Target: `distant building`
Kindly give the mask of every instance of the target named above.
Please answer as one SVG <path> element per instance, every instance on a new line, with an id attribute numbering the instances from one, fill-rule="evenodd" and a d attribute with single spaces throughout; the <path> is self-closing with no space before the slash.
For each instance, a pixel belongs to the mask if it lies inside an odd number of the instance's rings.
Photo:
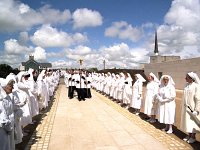
<path id="1" fill-rule="evenodd" d="M 183 89 L 185 85 L 185 77 L 187 73 L 191 71 L 196 72 L 200 77 L 200 66 L 199 68 L 200 57 L 196 58 L 186 59 L 181 59 L 180 56 L 160 56 L 158 52 L 158 47 L 159 46 L 155 46 L 157 49 L 155 50 L 154 51 L 154 56 L 150 56 L 150 63 L 144 65 L 144 71 L 147 76 L 150 72 L 154 73 L 159 79 L 162 75 L 166 74 L 171 75 L 174 80 L 176 89 Z M 156 37 L 155 41 L 157 41 L 157 34 Z M 157 42 L 154 43 L 157 45 Z"/>
<path id="2" fill-rule="evenodd" d="M 33 55 L 29 55 L 29 60 L 25 62 L 22 62 L 21 67 L 20 65 L 20 70 L 25 70 L 26 71 L 30 68 L 31 68 L 38 71 L 49 68 L 52 68 L 52 64 L 50 63 L 40 63 L 34 60 L 34 56 Z"/>

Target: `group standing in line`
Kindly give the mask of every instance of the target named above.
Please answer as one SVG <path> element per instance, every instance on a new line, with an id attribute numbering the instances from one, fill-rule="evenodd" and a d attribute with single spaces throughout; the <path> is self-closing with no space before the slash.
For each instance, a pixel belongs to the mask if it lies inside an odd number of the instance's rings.
<path id="1" fill-rule="evenodd" d="M 15 150 L 15 145 L 21 143 L 24 135 L 25 136 L 29 133 L 23 129 L 30 124 L 34 124 L 34 119 L 32 118 L 36 116 L 40 113 L 47 108 L 52 96 L 53 96 L 55 90 L 58 85 L 60 76 L 59 71 L 55 71 L 49 70 L 48 71 L 44 70 L 37 76 L 36 71 L 30 68 L 28 71 L 21 71 L 16 75 L 11 73 L 5 78 L 0 78 L 0 150 Z"/>
<path id="2" fill-rule="evenodd" d="M 170 75 L 163 75 L 159 80 L 152 72 L 148 76 L 148 82 L 146 87 L 146 91 L 143 91 L 143 83 L 147 81 L 139 74 L 134 74 L 135 82 L 132 84 L 133 79 L 131 77 L 129 73 L 122 73 L 116 74 L 107 72 L 107 74 L 103 73 L 92 73 L 92 87 L 101 93 L 120 104 L 123 107 L 127 109 L 134 109 L 134 114 L 139 115 L 142 103 L 143 102 L 144 109 L 144 113 L 148 116 L 148 122 L 153 123 L 157 121 L 165 125 L 165 128 L 161 130 L 169 134 L 173 133 L 173 124 L 175 123 L 175 119 L 176 105 L 175 101 L 176 95 L 175 83 Z M 185 141 L 189 143 L 194 143 L 196 140 L 196 133 L 200 132 L 200 114 L 199 116 L 200 108 L 200 81 L 197 74 L 193 72 L 186 73 L 186 85 L 183 91 L 182 103 L 181 112 L 181 124 L 180 129 L 184 132 L 188 133 L 188 136 L 183 139 Z M 144 99 L 143 96 L 143 92 L 144 94 Z"/>

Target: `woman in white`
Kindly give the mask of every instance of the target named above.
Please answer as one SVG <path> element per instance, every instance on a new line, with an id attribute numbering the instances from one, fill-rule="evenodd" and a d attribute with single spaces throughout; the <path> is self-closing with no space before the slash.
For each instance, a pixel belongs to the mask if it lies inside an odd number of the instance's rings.
<path id="1" fill-rule="evenodd" d="M 30 98 L 31 106 L 32 117 L 33 117 L 39 114 L 39 105 L 37 97 L 38 93 L 37 92 L 37 85 L 33 78 L 33 71 L 35 71 L 31 68 L 30 67 L 28 71 L 30 78 L 29 76 L 27 80 L 24 80 L 24 83 L 29 87 L 28 94 Z"/>
<path id="2" fill-rule="evenodd" d="M 128 73 L 125 74 L 125 79 L 124 84 L 125 82 L 124 91 L 123 98 L 123 102 L 122 106 L 127 107 L 128 108 L 130 104 L 132 93 L 132 82 L 133 80 L 130 74 Z"/>
<path id="3" fill-rule="evenodd" d="M 116 79 L 113 85 L 114 88 L 113 97 L 114 100 L 117 100 L 118 96 L 117 98 L 118 92 L 118 85 L 120 81 L 120 77 L 117 73 L 115 77 L 116 77 Z"/>
<path id="4" fill-rule="evenodd" d="M 42 70 L 42 71 L 39 75 L 37 79 L 38 94 L 39 108 L 40 110 L 45 109 L 48 105 L 48 99 L 49 101 L 48 97 L 49 99 L 48 95 L 49 96 L 47 91 L 48 91 L 47 87 L 44 81 L 45 77 L 45 70 Z"/>
<path id="5" fill-rule="evenodd" d="M 117 88 L 118 93 L 117 94 L 117 101 L 118 103 L 122 103 L 123 101 L 122 102 L 123 98 L 123 93 L 125 82 L 124 84 L 125 76 L 123 73 L 120 73 L 120 77 Z"/>
<path id="6" fill-rule="evenodd" d="M 135 74 L 135 78 L 136 80 L 133 86 L 133 95 L 131 101 L 130 107 L 134 108 L 135 110 L 135 114 L 138 115 L 139 115 L 141 106 L 142 93 L 143 89 L 143 82 L 147 81 L 139 74 Z"/>
<path id="7" fill-rule="evenodd" d="M 23 116 L 21 118 L 21 125 L 24 127 L 29 124 L 32 123 L 31 107 L 31 104 L 30 99 L 27 93 L 25 92 L 30 88 L 23 83 L 24 74 L 27 72 L 22 71 L 18 73 L 17 78 L 18 83 L 17 84 L 18 89 L 17 89 L 19 97 L 20 102 L 25 104 L 23 106 L 22 108 L 21 108 L 23 112 Z"/>
<path id="8" fill-rule="evenodd" d="M 167 126 L 163 129 L 162 130 L 169 134 L 173 132 L 172 125 L 174 124 L 175 118 L 175 108 L 176 106 L 175 101 L 176 93 L 175 88 L 175 84 L 171 76 L 167 75 L 163 75 L 160 80 L 160 85 L 157 96 L 156 97 L 158 101 L 158 111 L 157 115 L 158 121 L 161 123 L 163 123 Z"/>
<path id="9" fill-rule="evenodd" d="M 14 129 L 15 144 L 21 143 L 22 141 L 23 136 L 21 124 L 21 117 L 23 116 L 23 112 L 22 108 L 26 103 L 27 102 L 22 100 L 24 99 L 21 97 L 21 93 L 17 85 L 16 76 L 14 74 L 10 73 L 6 78 L 7 80 L 11 80 L 15 81 L 14 86 L 14 87 L 11 94 L 9 95 L 12 97 L 14 105 L 14 128 L 16 129 Z"/>
<path id="10" fill-rule="evenodd" d="M 156 102 L 154 101 L 155 97 L 156 94 L 158 93 L 159 81 L 155 75 L 151 72 L 148 77 L 149 82 L 146 87 L 146 91 L 144 105 L 144 114 L 148 115 L 150 117 L 147 121 L 151 122 L 152 123 L 156 122 L 155 118 L 156 114 L 157 107 L 156 106 Z"/>
<path id="11" fill-rule="evenodd" d="M 13 100 L 10 96 L 10 95 L 12 92 L 14 85 L 14 80 L 10 79 L 1 79 L 0 84 L 1 84 L 0 91 L 0 149 L 3 150 L 15 150 L 14 132 L 14 107 Z"/>
<path id="12" fill-rule="evenodd" d="M 185 132 L 190 134 L 182 140 L 189 142 L 187 143 L 194 143 L 196 140 L 195 136 L 198 131 L 199 133 L 200 129 L 200 128 L 199 124 L 198 126 L 194 119 L 191 115 L 195 115 L 193 116 L 196 117 L 200 120 L 200 114 L 199 116 L 200 108 L 200 82 L 198 77 L 196 73 L 190 72 L 186 75 L 185 81 L 186 80 L 187 83 L 184 89 L 183 94 L 182 105 L 181 120 L 181 124 L 180 129 Z M 190 114 L 192 110 L 193 112 L 194 113 Z"/>
<path id="13" fill-rule="evenodd" d="M 114 96 L 114 92 L 115 86 L 116 78 L 114 73 L 112 73 L 111 85 L 110 96 L 112 99 Z"/>

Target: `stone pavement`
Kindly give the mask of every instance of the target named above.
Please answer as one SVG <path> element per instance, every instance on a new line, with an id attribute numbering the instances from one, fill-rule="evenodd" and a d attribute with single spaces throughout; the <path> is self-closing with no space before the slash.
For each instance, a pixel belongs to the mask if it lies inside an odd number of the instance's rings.
<path id="1" fill-rule="evenodd" d="M 168 150 L 186 150 L 193 149 L 190 145 L 184 142 L 178 138 L 173 134 L 169 135 L 158 129 L 153 126 L 139 117 L 131 113 L 127 110 L 121 107 L 117 104 L 104 96 L 92 90 L 92 99 L 88 99 L 85 101 L 81 101 L 79 102 L 76 98 L 72 99 L 67 99 L 67 89 L 64 85 L 60 85 L 56 93 L 55 97 L 55 101 L 51 109 L 48 114 L 44 117 L 42 122 L 37 128 L 35 132 L 32 136 L 26 149 L 37 150 L 107 150 Z"/>

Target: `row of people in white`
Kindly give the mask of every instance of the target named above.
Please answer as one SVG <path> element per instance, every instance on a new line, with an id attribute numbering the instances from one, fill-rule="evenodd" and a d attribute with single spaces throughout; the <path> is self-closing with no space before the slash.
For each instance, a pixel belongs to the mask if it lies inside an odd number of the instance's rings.
<path id="1" fill-rule="evenodd" d="M 151 72 L 148 77 L 149 82 L 147 83 L 144 99 L 144 113 L 150 117 L 149 121 L 152 123 L 156 121 L 157 118 L 160 123 L 162 123 L 166 125 L 163 131 L 166 131 L 166 133 L 172 133 L 173 131 L 172 126 L 175 122 L 175 118 L 176 102 L 175 104 L 176 93 L 175 84 L 171 76 L 167 75 L 163 75 L 159 81 L 156 76 Z M 123 103 L 122 106 L 126 106 L 134 108 L 136 110 L 136 114 L 138 114 L 141 107 L 142 91 L 143 82 L 145 81 L 143 77 L 139 74 L 135 75 L 136 80 L 132 87 L 132 79 L 130 76 L 130 74 L 124 75 L 121 73 L 118 75 L 108 73 L 107 75 L 94 73 L 92 77 L 93 77 L 93 82 L 92 84 L 94 88 L 103 93 L 109 94 L 110 97 L 119 100 L 117 101 Z M 186 85 L 183 93 L 181 121 L 180 126 L 181 130 L 189 134 L 190 135 L 183 139 L 189 143 L 192 143 L 196 141 L 195 137 L 196 133 L 200 131 L 200 114 L 199 116 L 200 108 L 200 82 L 197 74 L 191 72 L 186 75 Z M 110 85 L 110 94 L 108 88 L 103 88 Z M 191 117 L 191 113 L 196 118 L 198 119 L 194 119 Z"/>
<path id="2" fill-rule="evenodd" d="M 0 113 L 1 117 L 0 122 L 0 138 L 5 140 L 0 140 L 0 145 L 2 146 L 2 150 L 15 150 L 15 144 L 21 143 L 24 133 L 22 132 L 23 128 L 29 124 L 32 124 L 33 122 L 32 118 L 39 114 L 40 110 L 48 106 L 48 101 L 50 100 L 50 96 L 52 96 L 55 89 L 58 84 L 59 80 L 59 74 L 55 72 L 49 72 L 48 76 L 44 71 L 41 72 L 36 81 L 34 81 L 33 74 L 34 72 L 32 68 L 27 72 L 21 71 L 17 76 L 13 74 L 8 75 L 5 80 L 1 78 L 0 83 L 2 88 L 1 89 L 0 98 L 1 96 L 0 103 L 1 101 L 0 109 Z M 5 124 L 4 120 L 8 120 L 6 124 L 10 124 L 10 132 L 7 132 L 4 126 Z M 10 83 L 12 80 L 12 86 Z M 9 93 L 8 89 L 10 88 Z M 3 116 L 3 114 L 7 114 Z"/>
<path id="3" fill-rule="evenodd" d="M 135 74 L 136 80 L 132 86 L 133 79 L 132 79 L 130 74 L 129 73 L 125 74 L 124 73 L 116 74 L 109 74 L 111 73 L 105 74 L 104 73 L 98 74 L 94 73 L 92 76 L 93 80 L 92 86 L 97 90 L 108 95 L 112 98 L 123 104 L 123 106 L 135 108 L 137 112 L 136 112 L 138 115 L 141 106 L 142 90 L 143 86 L 142 88 L 143 82 L 147 81 L 139 74 Z"/>

